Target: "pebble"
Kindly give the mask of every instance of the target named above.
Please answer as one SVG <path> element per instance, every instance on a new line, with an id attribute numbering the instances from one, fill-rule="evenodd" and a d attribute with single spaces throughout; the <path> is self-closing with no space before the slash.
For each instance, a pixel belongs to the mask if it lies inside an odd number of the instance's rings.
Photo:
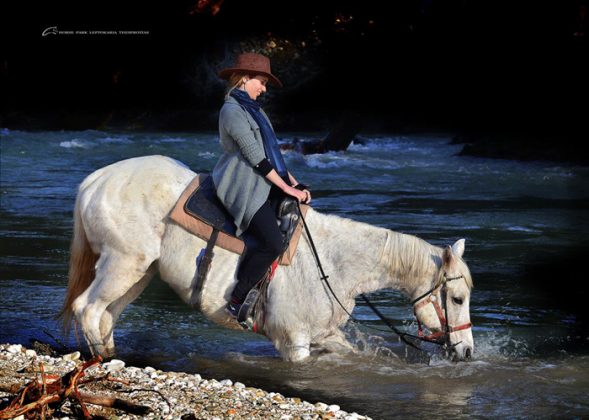
<path id="1" fill-rule="evenodd" d="M 79 359 L 81 356 L 80 352 L 78 351 L 72 353 L 64 355 L 62 358 L 63 360 L 68 361 L 74 361 L 79 360 Z"/>
<path id="2" fill-rule="evenodd" d="M 19 345 L 9 345 L 7 348 L 8 353 L 14 354 L 22 352 L 22 345 L 18 344 Z"/>
<path id="3" fill-rule="evenodd" d="M 338 413 L 336 412 L 340 411 L 340 407 L 341 406 L 333 404 L 335 405 L 329 405 L 328 410 L 329 412 Z"/>
<path id="4" fill-rule="evenodd" d="M 109 372 L 113 372 L 118 371 L 124 368 L 126 363 L 121 360 L 115 359 L 110 360 L 112 361 L 103 364 L 103 368 L 107 370 Z"/>
<path id="5" fill-rule="evenodd" d="M 106 417 L 123 420 L 199 418 L 215 419 L 230 418 L 268 418 L 288 420 L 295 419 L 309 420 L 326 419 L 364 420 L 370 418 L 354 413 L 347 413 L 337 404 L 330 405 L 320 402 L 313 404 L 296 397 L 285 396 L 281 394 L 247 386 L 240 382 L 235 382 L 227 378 L 219 381 L 215 379 L 203 379 L 201 375 L 178 372 L 163 372 L 150 366 L 143 368 L 125 366 L 125 361 L 114 359 L 97 368 L 86 370 L 86 378 L 103 376 L 106 369 L 113 377 L 123 380 L 116 388 L 103 386 L 100 380 L 94 383 L 97 395 L 107 395 L 131 401 L 137 404 L 151 407 L 152 412 L 143 417 L 112 409 L 106 409 Z M 41 355 L 18 344 L 0 344 L 0 385 L 14 383 L 15 378 L 20 377 L 15 373 L 25 368 L 25 372 L 33 372 L 38 368 L 39 361 L 43 363 L 46 372 L 63 375 L 81 364 L 79 351 L 57 358 Z M 69 403 L 62 406 L 63 416 L 76 417 Z M 22 377 L 23 385 L 32 378 L 33 373 L 27 378 Z M 8 395 L 0 391 L 0 398 Z M 117 395 L 117 389 L 122 390 Z"/>
<path id="6" fill-rule="evenodd" d="M 328 405 L 324 403 L 320 402 L 319 402 L 315 404 L 315 406 L 318 410 L 323 411 L 327 411 L 328 407 Z"/>

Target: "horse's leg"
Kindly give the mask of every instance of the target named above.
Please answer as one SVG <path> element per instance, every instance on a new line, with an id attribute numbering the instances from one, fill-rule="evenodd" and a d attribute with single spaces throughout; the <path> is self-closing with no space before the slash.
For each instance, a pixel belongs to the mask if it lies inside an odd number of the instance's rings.
<path id="1" fill-rule="evenodd" d="M 111 357 L 115 356 L 114 334 L 114 327 L 117 320 L 127 305 L 135 300 L 146 288 L 157 271 L 157 267 L 156 264 L 152 264 L 146 273 L 139 282 L 132 286 L 125 295 L 118 299 L 107 307 L 102 316 L 100 322 L 100 332 L 104 343 L 106 347 L 106 356 Z"/>
<path id="2" fill-rule="evenodd" d="M 90 349 L 93 354 L 108 355 L 107 348 L 100 330 L 100 321 L 105 310 L 109 305 L 125 295 L 129 290 L 143 278 L 151 261 L 147 262 L 144 254 L 136 255 L 125 255 L 113 250 L 103 250 L 96 265 L 96 275 L 91 285 L 73 302 L 73 309 Z"/>
<path id="3" fill-rule="evenodd" d="M 294 362 L 301 362 L 310 356 L 310 337 L 305 333 L 296 331 L 298 332 L 289 332 L 287 340 L 283 345 L 275 345 L 282 355 L 284 360 Z"/>

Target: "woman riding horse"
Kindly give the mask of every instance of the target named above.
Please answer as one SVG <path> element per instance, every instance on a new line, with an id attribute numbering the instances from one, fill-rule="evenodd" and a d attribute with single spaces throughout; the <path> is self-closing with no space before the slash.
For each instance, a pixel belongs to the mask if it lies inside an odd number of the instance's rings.
<path id="1" fill-rule="evenodd" d="M 247 248 L 237 274 L 238 283 L 226 308 L 231 315 L 236 318 L 250 289 L 266 276 L 272 263 L 285 250 L 283 236 L 276 222 L 276 208 L 285 196 L 293 196 L 298 202 L 310 203 L 311 195 L 307 187 L 299 183 L 287 169 L 279 148 L 276 136 L 268 118 L 256 100 L 267 90 L 267 83 L 281 87 L 282 83 L 271 73 L 270 60 L 265 56 L 254 53 L 238 54 L 234 66 L 221 70 L 218 77 L 228 80 L 228 89 L 219 118 L 219 128 L 220 142 L 224 152 L 213 170 L 212 177 L 219 198 L 233 218 L 239 235 L 245 232 L 256 239 L 257 246 Z"/>

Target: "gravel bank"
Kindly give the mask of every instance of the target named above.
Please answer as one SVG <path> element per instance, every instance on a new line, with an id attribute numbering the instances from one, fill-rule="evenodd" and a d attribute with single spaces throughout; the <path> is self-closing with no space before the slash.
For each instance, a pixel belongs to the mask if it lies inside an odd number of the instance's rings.
<path id="1" fill-rule="evenodd" d="M 298 398 L 288 398 L 280 394 L 249 387 L 244 384 L 226 379 L 219 381 L 214 379 L 206 380 L 198 374 L 190 374 L 179 372 L 166 372 L 149 367 L 143 368 L 125 366 L 123 361 L 113 360 L 87 369 L 85 378 L 99 378 L 109 374 L 115 381 L 103 379 L 81 386 L 80 390 L 86 393 L 108 397 L 113 397 L 151 408 L 151 412 L 144 416 L 133 415 L 121 410 L 89 405 L 90 413 L 108 418 L 127 419 L 150 418 L 179 419 L 269 419 L 369 419 L 369 417 L 343 411 L 338 405 L 322 403 L 311 404 Z M 37 354 L 34 350 L 24 348 L 22 345 L 0 344 L 0 407 L 4 407 L 12 399 L 10 394 L 1 390 L 15 384 L 22 386 L 39 376 L 39 366 L 41 361 L 47 374 L 62 375 L 73 370 L 82 363 L 78 352 L 58 357 Z M 67 402 L 54 414 L 54 418 L 75 417 L 71 402 Z"/>

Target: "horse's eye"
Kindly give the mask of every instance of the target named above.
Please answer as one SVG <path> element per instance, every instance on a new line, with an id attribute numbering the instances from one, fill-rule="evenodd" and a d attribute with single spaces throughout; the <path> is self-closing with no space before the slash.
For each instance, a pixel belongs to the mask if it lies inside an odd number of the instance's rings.
<path id="1" fill-rule="evenodd" d="M 454 297 L 453 298 L 452 297 L 453 301 L 456 305 L 461 305 L 463 304 L 463 300 L 462 298 Z"/>

